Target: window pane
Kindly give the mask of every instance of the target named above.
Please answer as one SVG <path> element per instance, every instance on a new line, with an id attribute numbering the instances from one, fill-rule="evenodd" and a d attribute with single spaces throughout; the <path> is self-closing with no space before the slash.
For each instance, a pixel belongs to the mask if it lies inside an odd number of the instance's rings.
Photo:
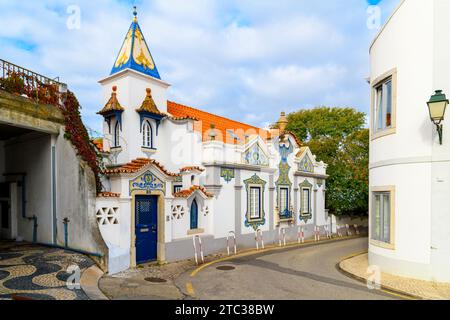
<path id="1" fill-rule="evenodd" d="M 377 94 L 376 97 L 376 127 L 375 125 L 376 130 L 380 130 L 383 129 L 383 95 L 382 86 L 380 86 L 380 87 L 376 89 Z"/>
<path id="2" fill-rule="evenodd" d="M 310 190 L 308 189 L 302 189 L 302 194 L 301 213 L 305 214 L 309 214 L 310 212 Z"/>
<path id="3" fill-rule="evenodd" d="M 388 194 L 384 194 L 383 197 L 383 237 L 382 241 L 389 243 L 390 241 L 390 195 Z"/>
<path id="4" fill-rule="evenodd" d="M 250 218 L 255 219 L 261 218 L 260 217 L 260 188 L 256 187 L 251 187 L 250 190 Z"/>
<path id="5" fill-rule="evenodd" d="M 386 114 L 385 123 L 385 127 L 387 128 L 391 127 L 392 123 L 392 80 L 388 80 L 384 86 L 385 90 L 385 95 L 384 93 L 385 99 Z"/>
<path id="6" fill-rule="evenodd" d="M 281 188 L 280 191 L 280 212 L 283 214 L 288 208 L 288 189 L 286 188 Z"/>
<path id="7" fill-rule="evenodd" d="M 381 240 L 381 196 L 377 193 L 374 197 L 374 201 L 373 220 L 372 235 L 372 239 L 377 240 Z"/>

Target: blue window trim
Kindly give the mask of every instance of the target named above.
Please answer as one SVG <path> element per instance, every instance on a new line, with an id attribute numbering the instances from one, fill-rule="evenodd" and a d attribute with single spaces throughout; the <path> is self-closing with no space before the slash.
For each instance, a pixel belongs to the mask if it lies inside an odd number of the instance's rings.
<path id="1" fill-rule="evenodd" d="M 116 148 L 120 147 L 120 123 L 117 121 L 114 128 L 114 147 Z"/>

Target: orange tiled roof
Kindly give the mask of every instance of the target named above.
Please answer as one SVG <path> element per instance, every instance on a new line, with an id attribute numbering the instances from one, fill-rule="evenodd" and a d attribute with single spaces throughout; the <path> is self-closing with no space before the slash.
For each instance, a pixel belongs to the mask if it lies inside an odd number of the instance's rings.
<path id="1" fill-rule="evenodd" d="M 104 173 L 107 174 L 112 174 L 131 173 L 135 173 L 139 171 L 145 166 L 149 164 L 153 164 L 157 166 L 160 170 L 164 172 L 166 175 L 174 177 L 180 176 L 180 174 L 178 174 L 170 172 L 164 168 L 161 164 L 153 159 L 138 158 L 138 159 L 131 161 L 131 162 L 116 168 L 107 169 Z"/>
<path id="2" fill-rule="evenodd" d="M 98 138 L 96 139 L 95 139 L 91 141 L 97 149 L 101 152 L 105 151 L 103 149 L 103 140 L 102 138 Z"/>
<path id="3" fill-rule="evenodd" d="M 107 112 L 116 111 L 123 111 L 125 110 L 120 104 L 117 98 L 117 92 L 116 94 L 117 88 L 117 86 L 113 86 L 112 90 L 111 97 L 107 103 L 102 110 L 97 113 L 98 114 L 103 115 L 109 113 Z"/>
<path id="4" fill-rule="evenodd" d="M 97 197 L 112 198 L 119 198 L 121 194 L 120 193 L 106 192 L 102 192 L 98 193 Z"/>
<path id="5" fill-rule="evenodd" d="M 180 172 L 184 172 L 197 170 L 198 171 L 202 172 L 206 169 L 201 168 L 197 166 L 189 166 L 187 167 L 182 168 L 181 167 Z"/>
<path id="6" fill-rule="evenodd" d="M 191 189 L 183 190 L 182 190 L 172 195 L 177 198 L 187 198 L 191 195 L 196 191 L 198 190 L 205 194 L 205 196 L 209 197 L 213 197 L 214 195 L 208 192 L 207 192 L 205 188 L 200 186 L 195 185 L 190 188 Z"/>
<path id="7" fill-rule="evenodd" d="M 307 147 L 301 147 L 299 151 L 296 155 L 296 157 L 300 158 L 307 149 Z"/>
<path id="8" fill-rule="evenodd" d="M 213 114 L 180 104 L 168 100 L 168 112 L 175 117 L 184 117 L 188 116 L 196 118 L 201 123 L 201 127 L 197 125 L 196 128 L 199 132 L 201 130 L 203 142 L 204 141 L 210 140 L 208 135 L 211 129 L 211 123 L 215 126 L 215 130 L 217 134 L 216 140 L 220 141 L 224 141 L 227 143 L 236 144 L 234 137 L 227 130 L 231 130 L 235 135 L 239 137 L 241 143 L 245 143 L 245 135 L 249 136 L 256 134 L 260 135 L 262 139 L 266 140 L 270 137 L 270 133 L 266 130 L 262 129 L 246 124 Z"/>

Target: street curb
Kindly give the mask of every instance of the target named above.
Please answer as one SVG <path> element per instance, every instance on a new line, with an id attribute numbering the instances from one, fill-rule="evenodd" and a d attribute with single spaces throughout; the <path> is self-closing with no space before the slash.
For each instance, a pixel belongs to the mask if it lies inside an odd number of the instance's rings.
<path id="1" fill-rule="evenodd" d="M 80 285 L 82 289 L 86 294 L 90 300 L 109 300 L 99 288 L 99 280 L 104 274 L 102 270 L 95 265 L 93 265 L 84 271 L 81 277 L 80 281 Z"/>
<path id="2" fill-rule="evenodd" d="M 355 236 L 351 236 L 320 240 L 321 241 L 308 240 L 303 243 L 293 242 L 281 247 L 276 245 L 268 246 L 264 249 L 257 250 L 255 249 L 250 249 L 242 251 L 236 255 L 232 255 L 228 256 L 208 262 L 204 264 L 200 265 L 190 272 L 190 277 L 195 277 L 199 272 L 208 267 L 214 264 L 222 262 L 249 256 L 267 253 L 274 252 L 272 251 L 286 250 L 300 248 L 326 244 L 330 243 L 362 238 L 367 238 L 367 235 L 357 235 Z"/>
<path id="3" fill-rule="evenodd" d="M 346 276 L 353 279 L 365 284 L 367 283 L 367 279 L 364 278 L 356 275 L 346 270 L 342 267 L 341 268 L 341 263 L 352 258 L 368 253 L 368 251 L 364 251 L 366 252 L 361 252 L 355 253 L 349 256 L 347 256 L 341 259 L 336 265 L 337 270 Z M 424 300 L 424 298 L 392 287 L 381 284 L 381 290 L 389 294 L 397 295 L 410 300 Z"/>

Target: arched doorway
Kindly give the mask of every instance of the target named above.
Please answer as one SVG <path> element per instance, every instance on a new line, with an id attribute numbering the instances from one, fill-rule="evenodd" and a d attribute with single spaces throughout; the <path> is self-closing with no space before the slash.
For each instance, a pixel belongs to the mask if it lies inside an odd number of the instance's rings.
<path id="1" fill-rule="evenodd" d="M 196 200 L 194 199 L 191 205 L 190 216 L 190 229 L 193 230 L 198 229 L 198 205 Z"/>

